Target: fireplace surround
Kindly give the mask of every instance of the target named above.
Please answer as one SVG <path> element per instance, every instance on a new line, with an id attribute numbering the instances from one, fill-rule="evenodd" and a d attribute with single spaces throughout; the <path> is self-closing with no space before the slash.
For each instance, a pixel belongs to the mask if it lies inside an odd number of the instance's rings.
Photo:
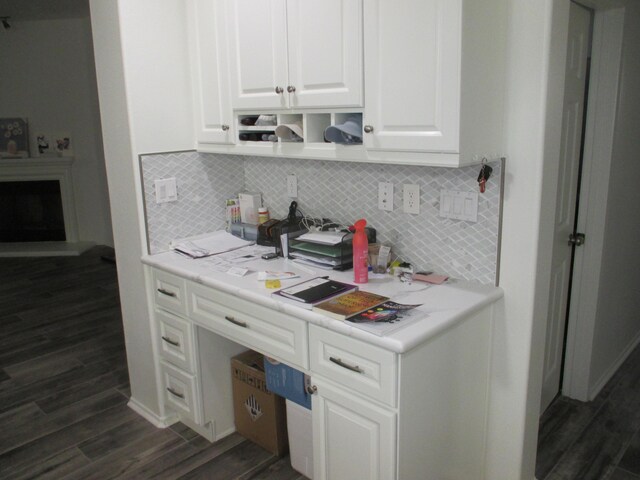
<path id="1" fill-rule="evenodd" d="M 8 159 L 0 159 L 0 182 L 28 182 L 55 181 L 59 182 L 65 241 L 57 242 L 28 242 L 0 243 L 0 256 L 27 255 L 44 255 L 48 254 L 57 255 L 77 255 L 90 246 L 78 241 L 78 223 L 75 205 L 72 173 L 73 157 L 44 157 L 42 158 Z"/>

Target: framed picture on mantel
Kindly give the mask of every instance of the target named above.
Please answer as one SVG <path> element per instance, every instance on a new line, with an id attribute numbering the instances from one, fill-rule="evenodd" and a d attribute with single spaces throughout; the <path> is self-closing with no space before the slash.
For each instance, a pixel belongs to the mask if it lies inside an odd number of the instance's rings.
<path id="1" fill-rule="evenodd" d="M 26 118 L 0 118 L 0 158 L 25 158 L 29 157 L 29 146 L 28 123 Z"/>

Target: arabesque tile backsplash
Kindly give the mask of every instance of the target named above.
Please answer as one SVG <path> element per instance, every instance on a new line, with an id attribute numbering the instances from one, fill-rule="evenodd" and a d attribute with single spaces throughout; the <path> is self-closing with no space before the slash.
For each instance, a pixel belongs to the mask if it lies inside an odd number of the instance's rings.
<path id="1" fill-rule="evenodd" d="M 272 218 L 286 217 L 291 199 L 286 196 L 286 175 L 296 174 L 298 186 L 298 207 L 305 214 L 316 217 L 324 217 L 343 224 L 350 224 L 360 218 L 366 218 L 369 225 L 376 228 L 379 242 L 391 245 L 395 254 L 419 269 L 446 273 L 452 277 L 494 284 L 496 277 L 499 225 L 501 164 L 492 162 L 493 172 L 485 192 L 479 196 L 478 222 L 471 222 L 447 219 L 439 216 L 440 189 L 476 191 L 479 167 L 445 168 L 229 155 L 187 152 L 141 155 L 141 163 L 150 254 L 168 250 L 170 240 L 224 228 L 224 200 L 235 197 L 239 191 L 260 192 Z M 154 179 L 176 177 L 178 189 L 178 202 L 155 204 Z M 413 215 L 402 212 L 402 184 L 418 184 L 420 188 L 420 214 Z M 394 211 L 380 211 L 377 206 L 378 182 L 394 183 Z"/>

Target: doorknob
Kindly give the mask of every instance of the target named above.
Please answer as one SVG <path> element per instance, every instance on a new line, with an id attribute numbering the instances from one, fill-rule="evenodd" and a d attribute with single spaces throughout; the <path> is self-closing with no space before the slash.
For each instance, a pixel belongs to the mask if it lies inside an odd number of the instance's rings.
<path id="1" fill-rule="evenodd" d="M 582 246 L 585 242 L 585 234 L 581 233 L 573 233 L 569 235 L 568 241 L 568 245 Z"/>

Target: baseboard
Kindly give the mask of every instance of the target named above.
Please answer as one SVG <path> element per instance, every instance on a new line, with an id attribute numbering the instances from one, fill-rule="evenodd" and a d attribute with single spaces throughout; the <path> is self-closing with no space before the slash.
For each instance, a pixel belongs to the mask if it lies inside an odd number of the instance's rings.
<path id="1" fill-rule="evenodd" d="M 158 428 L 166 428 L 180 420 L 176 415 L 172 415 L 164 417 L 160 417 L 154 412 L 149 409 L 145 406 L 138 402 L 132 397 L 131 397 L 127 405 L 138 414 L 144 418 L 152 424 Z"/>
<path id="2" fill-rule="evenodd" d="M 621 366 L 631 353 L 637 346 L 640 342 L 640 331 L 629 345 L 621 353 L 616 360 L 607 371 L 603 374 L 595 385 L 589 389 L 589 401 L 593 400 L 600 392 Z"/>
<path id="3" fill-rule="evenodd" d="M 22 257 L 77 256 L 94 246 L 95 242 L 88 241 L 70 242 L 61 241 L 59 242 L 51 241 L 53 242 L 31 242 L 9 243 L 0 243 L 0 257 Z"/>

